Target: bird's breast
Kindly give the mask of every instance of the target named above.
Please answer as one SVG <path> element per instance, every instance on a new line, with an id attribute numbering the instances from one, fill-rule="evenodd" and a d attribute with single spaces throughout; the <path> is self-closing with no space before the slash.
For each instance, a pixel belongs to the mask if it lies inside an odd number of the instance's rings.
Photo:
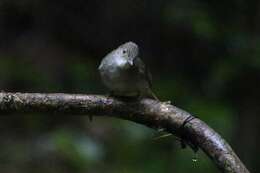
<path id="1" fill-rule="evenodd" d="M 129 75 L 127 71 L 124 67 L 127 62 L 125 61 L 127 60 L 119 59 L 114 59 L 110 61 L 107 61 L 105 64 L 101 65 L 99 69 L 101 74 L 102 79 L 105 85 L 111 89 L 121 89 L 125 88 L 128 83 L 128 78 Z"/>

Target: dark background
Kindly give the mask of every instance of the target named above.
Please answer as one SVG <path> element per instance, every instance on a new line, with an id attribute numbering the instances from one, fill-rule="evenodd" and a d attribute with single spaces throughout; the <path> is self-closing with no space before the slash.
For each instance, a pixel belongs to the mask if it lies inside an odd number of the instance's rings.
<path id="1" fill-rule="evenodd" d="M 5 91 L 22 92 L 54 92 L 96 94 L 106 94 L 107 90 L 101 84 L 97 70 L 100 60 L 110 51 L 126 41 L 134 41 L 140 46 L 142 58 L 150 69 L 153 75 L 153 89 L 160 99 L 164 101 L 170 100 L 176 105 L 196 115 L 216 130 L 230 143 L 241 159 L 252 172 L 260 172 L 259 156 L 260 134 L 259 121 L 260 69 L 260 1 L 254 0 L 205 1 L 199 0 L 166 0 L 162 1 L 148 0 L 108 0 L 98 1 L 76 0 L 72 1 L 44 0 L 40 1 L 30 0 L 0 0 L 0 89 Z M 180 144 L 174 137 L 170 137 L 153 140 L 160 134 L 155 131 L 134 123 L 105 117 L 94 117 L 94 122 L 89 122 L 87 116 L 62 116 L 33 114 L 29 115 L 0 116 L 0 171 L 7 173 L 25 173 L 36 172 L 49 173 L 84 172 L 99 173 L 103 172 L 114 173 L 148 173 L 219 172 L 208 158 L 200 150 L 197 162 L 192 159 L 197 156 L 189 149 L 180 150 Z"/>

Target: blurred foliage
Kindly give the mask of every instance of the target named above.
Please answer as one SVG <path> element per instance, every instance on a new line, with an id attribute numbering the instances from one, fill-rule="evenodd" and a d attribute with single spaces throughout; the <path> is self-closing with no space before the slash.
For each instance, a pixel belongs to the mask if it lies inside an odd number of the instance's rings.
<path id="1" fill-rule="evenodd" d="M 153 75 L 153 87 L 155 92 L 161 100 L 167 100 L 199 117 L 220 133 L 232 146 L 250 170 L 255 172 L 260 171 L 258 154 L 260 142 L 259 137 L 260 131 L 259 127 L 260 67 L 260 27 L 259 23 L 260 13 L 260 4 L 257 0 L 245 1 L 204 1 L 180 0 L 170 1 L 126 0 L 122 1 L 118 0 L 91 1 L 85 0 L 65 1 L 51 0 L 40 1 L 28 0 L 0 0 L 0 89 L 6 91 L 33 92 L 54 92 L 77 93 L 106 94 L 107 90 L 101 84 L 97 70 L 100 60 L 110 51 L 124 42 L 131 40 L 139 44 L 141 51 L 141 57 L 149 67 Z M 88 117 L 71 115 L 72 116 L 42 115 L 36 114 L 28 115 L 0 116 L 0 171 L 10 173 L 37 172 L 62 173 L 71 172 L 146 173 L 173 172 L 177 173 L 190 172 L 219 172 L 201 150 L 196 156 L 190 149 L 181 149 L 178 141 L 172 136 L 155 140 L 160 135 L 157 131 L 126 121 L 112 119 L 104 117 L 95 117 L 93 122 L 88 122 Z"/>

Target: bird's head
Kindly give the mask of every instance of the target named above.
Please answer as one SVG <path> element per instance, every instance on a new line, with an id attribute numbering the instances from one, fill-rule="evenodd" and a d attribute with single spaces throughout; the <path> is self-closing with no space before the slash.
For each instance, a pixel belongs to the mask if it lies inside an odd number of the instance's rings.
<path id="1" fill-rule="evenodd" d="M 130 42 L 125 43 L 119 46 L 116 50 L 118 55 L 126 59 L 128 63 L 129 63 L 132 67 L 134 59 L 139 56 L 139 50 L 138 45 L 133 42 L 130 41 Z"/>

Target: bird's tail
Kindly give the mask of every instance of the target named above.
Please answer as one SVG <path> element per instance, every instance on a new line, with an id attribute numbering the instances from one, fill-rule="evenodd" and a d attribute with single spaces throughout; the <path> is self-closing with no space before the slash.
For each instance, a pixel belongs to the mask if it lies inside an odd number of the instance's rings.
<path id="1" fill-rule="evenodd" d="M 152 91 L 150 87 L 148 90 L 148 93 L 147 93 L 149 97 L 150 97 L 158 101 L 160 100 L 158 98 L 153 91 Z"/>

